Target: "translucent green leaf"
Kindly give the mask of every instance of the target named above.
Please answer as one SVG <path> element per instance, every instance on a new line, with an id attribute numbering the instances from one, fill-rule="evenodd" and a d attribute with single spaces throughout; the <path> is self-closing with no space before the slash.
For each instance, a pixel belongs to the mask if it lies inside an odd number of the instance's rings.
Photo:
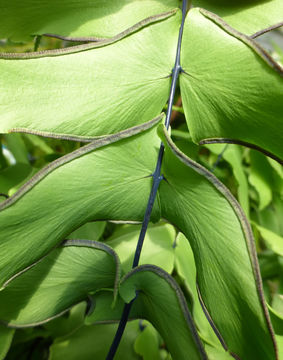
<path id="1" fill-rule="evenodd" d="M 283 295 L 281 294 L 275 294 L 272 300 L 272 306 L 268 305 L 269 310 L 272 322 L 274 328 L 275 334 L 278 335 L 282 336 L 283 334 Z M 281 352 L 282 348 L 282 344 L 278 344 L 279 352 L 279 359 L 281 360 Z M 276 335 L 276 339 L 277 339 L 277 336 Z"/>
<path id="2" fill-rule="evenodd" d="M 16 162 L 25 164 L 30 165 L 28 158 L 28 152 L 26 148 L 25 144 L 20 134 L 10 134 L 9 136 L 5 136 L 5 141 L 7 145 L 7 147 L 12 153 L 15 158 Z"/>
<path id="3" fill-rule="evenodd" d="M 160 334 L 164 340 L 169 351 L 174 359 L 182 360 L 186 360 L 189 353 L 191 359 L 207 359 L 206 355 L 187 307 L 186 301 L 179 287 L 173 278 L 162 269 L 152 265 L 141 265 L 130 272 L 121 280 L 120 291 L 121 296 L 127 303 L 137 296 L 137 300 L 140 305 L 141 317 L 150 321 Z"/>
<path id="4" fill-rule="evenodd" d="M 218 335 L 224 347 L 241 358 L 250 359 L 275 359 L 274 339 L 269 317 L 263 296 L 262 285 L 251 229 L 239 205 L 227 188 L 222 185 L 216 177 L 200 165 L 189 159 L 174 146 L 167 133 L 161 137 L 167 144 L 163 172 L 167 181 L 161 182 L 160 197 L 162 215 L 180 229 L 190 241 L 196 263 L 198 284 L 202 301 L 211 322 L 218 331 Z"/>
<path id="5" fill-rule="evenodd" d="M 218 154 L 222 154 L 223 158 L 231 165 L 233 173 L 235 177 L 238 184 L 238 190 L 237 188 L 238 198 L 239 202 L 245 213 L 248 217 L 250 208 L 249 207 L 248 181 L 244 169 L 242 165 L 242 152 L 240 147 L 236 145 L 230 144 L 226 148 L 227 144 L 210 144 L 205 146 L 214 153 Z M 280 166 L 277 162 L 276 165 Z"/>
<path id="6" fill-rule="evenodd" d="M 50 320 L 55 317 L 60 315 L 74 305 L 85 299 L 91 293 L 107 287 L 114 288 L 119 280 L 120 272 L 120 266 L 118 258 L 112 249 L 101 243 L 87 240 L 70 240 L 61 247 L 57 248 L 30 268 L 9 282 L 5 289 L 0 292 L 0 320 L 11 326 L 19 327 L 24 326 L 33 326 Z"/>
<path id="7" fill-rule="evenodd" d="M 246 34 L 251 35 L 263 29 L 283 21 L 283 4 L 281 0 L 228 0 L 230 1 L 222 0 L 193 0 L 193 5 L 202 7 L 219 15 L 233 27 Z"/>
<path id="8" fill-rule="evenodd" d="M 257 223 L 261 226 L 274 232 L 278 234 L 283 237 L 283 224 L 282 220 L 283 212 L 283 197 L 273 194 L 273 200 L 272 204 L 261 211 L 257 211 L 255 215 L 256 220 L 254 221 Z"/>
<path id="9" fill-rule="evenodd" d="M 273 296 L 272 303 L 272 307 L 281 317 L 283 320 L 283 295 L 281 294 L 276 294 Z"/>
<path id="10" fill-rule="evenodd" d="M 150 176 L 154 170 L 160 140 L 156 133 L 156 125 L 161 121 L 162 115 L 151 122 L 93 142 L 67 155 L 60 158 L 41 170 L 15 194 L 5 201 L 0 203 L 0 219 L 1 285 L 11 277 L 40 258 L 78 227 L 90 221 L 107 219 L 116 220 L 129 220 L 142 221 L 152 180 Z M 156 203 L 153 210 L 152 220 L 159 220 L 160 212 Z"/>
<path id="11" fill-rule="evenodd" d="M 56 34 L 67 37 L 111 37 L 127 29 L 147 17 L 171 10 L 179 5 L 179 0 L 135 0 L 131 1 L 125 0 L 94 0 L 90 2 L 86 0 L 81 0 L 74 2 L 63 0 L 59 2 L 55 0 L 43 1 L 36 3 L 31 0 L 1 0 L 1 7 L 0 38 L 10 38 L 17 41 L 22 40 L 26 40 L 31 35 L 42 35 L 47 33 Z"/>
<path id="12" fill-rule="evenodd" d="M 174 266 L 174 252 L 173 245 L 175 237 L 176 236 L 174 227 L 168 224 L 160 224 L 158 225 L 149 227 L 145 239 L 145 245 L 141 255 L 140 264 L 152 264 L 163 268 L 166 272 L 171 273 Z M 119 230 L 115 233 L 107 241 L 107 245 L 111 246 L 117 253 L 121 262 L 124 272 L 130 271 L 133 262 L 134 254 L 140 231 L 140 227 L 136 226 L 126 226 L 123 231 Z"/>
<path id="13" fill-rule="evenodd" d="M 64 359 L 75 360 L 79 359 L 88 360 L 101 360 L 105 359 L 116 331 L 118 325 L 112 324 L 106 325 L 84 326 L 83 327 L 71 335 L 55 341 L 50 348 L 50 355 L 49 360 L 60 360 Z M 114 360 L 136 360 L 140 359 L 134 351 L 134 343 L 138 333 L 138 321 L 128 323 L 116 355 Z"/>
<path id="14" fill-rule="evenodd" d="M 278 349 L 279 359 L 283 359 L 283 336 L 278 335 L 277 334 L 276 339 L 278 345 Z"/>
<path id="15" fill-rule="evenodd" d="M 142 356 L 143 360 L 160 360 L 159 347 L 159 337 L 157 332 L 152 325 L 148 322 L 143 322 L 142 325 L 144 328 L 137 338 L 134 345 L 134 350 L 135 348 L 136 353 Z"/>
<path id="16" fill-rule="evenodd" d="M 262 237 L 264 240 L 264 242 L 268 248 L 277 254 L 281 256 L 283 256 L 283 237 L 267 229 L 256 224 L 255 224 Z"/>
<path id="17" fill-rule="evenodd" d="M 205 349 L 208 355 L 210 360 L 230 360 L 235 359 L 235 358 L 231 356 L 228 352 L 223 351 L 223 349 L 220 349 L 213 346 L 207 344 L 205 347 Z"/>
<path id="18" fill-rule="evenodd" d="M 177 38 L 180 19 L 180 14 L 174 11 L 153 20 L 138 32 L 130 31 L 120 38 L 114 38 L 103 42 L 93 43 L 57 50 L 35 53 L 13 54 L 0 54 L 1 77 L 0 82 L 0 132 L 28 132 L 40 135 L 85 141 L 89 141 L 94 137 L 117 132 L 150 120 L 159 114 L 167 100 L 170 86 L 170 76 L 174 63 Z"/>
<path id="19" fill-rule="evenodd" d="M 261 149 L 283 163 L 283 152 L 282 143 L 283 123 L 282 119 L 283 109 L 283 85 L 282 68 L 269 57 L 253 40 L 238 33 L 220 19 L 201 9 L 192 9 L 189 13 L 186 20 L 183 39 L 181 57 L 181 64 L 184 71 L 180 77 L 180 84 L 186 118 L 193 140 L 202 144 L 207 143 L 221 142 L 238 143 Z"/>
<path id="20" fill-rule="evenodd" d="M 251 165 L 250 169 L 249 182 L 253 185 L 257 192 L 259 200 L 259 204 L 258 209 L 259 211 L 263 210 L 266 206 L 270 204 L 272 200 L 272 192 L 274 187 L 273 174 L 273 170 L 267 159 L 264 155 L 254 151 L 250 152 Z"/>
<path id="21" fill-rule="evenodd" d="M 203 340 L 207 343 L 209 343 L 216 347 L 221 345 L 219 341 L 207 319 L 202 309 L 201 304 L 198 297 L 197 286 L 197 276 L 193 252 L 188 241 L 185 236 L 181 233 L 179 233 L 176 239 L 175 254 L 175 264 L 176 270 L 178 274 L 184 281 L 185 286 L 190 294 L 190 296 L 192 303 L 192 314 L 200 335 Z"/>

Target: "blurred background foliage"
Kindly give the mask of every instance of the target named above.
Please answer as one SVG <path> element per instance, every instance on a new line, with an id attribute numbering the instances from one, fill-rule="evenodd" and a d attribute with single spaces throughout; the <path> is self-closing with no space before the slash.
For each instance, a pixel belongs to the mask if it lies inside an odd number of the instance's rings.
<path id="1" fill-rule="evenodd" d="M 181 150 L 193 159 L 212 171 L 230 190 L 240 203 L 251 223 L 254 233 L 266 299 L 277 338 L 279 349 L 282 359 L 283 343 L 283 168 L 273 160 L 254 150 L 231 144 L 219 144 L 198 146 L 192 142 L 185 121 L 180 94 L 177 90 L 171 125 L 173 139 Z M 80 303 L 62 316 L 43 325 L 24 329 L 9 329 L 0 324 L 0 359 L 16 360 L 45 359 L 58 360 L 63 358 L 74 359 L 104 359 L 118 324 L 100 324 L 93 312 L 94 307 L 99 309 L 99 296 L 95 301 L 90 299 L 88 303 Z M 196 290 L 194 258 L 188 243 L 170 224 L 161 222 L 151 226 L 146 238 L 141 263 L 149 263 L 157 265 L 173 275 L 182 288 L 207 351 L 211 359 L 223 360 L 231 358 L 221 348 L 220 344 L 210 327 L 201 309 Z M 0 201 L 13 194 L 38 171 L 52 161 L 80 147 L 81 143 L 41 137 L 27 134 L 0 135 Z M 170 360 L 171 358 L 161 337 L 149 322 L 142 320 L 129 321 L 116 359 Z M 81 238 L 106 242 L 116 250 L 122 262 L 122 268 L 127 271 L 132 260 L 131 255 L 138 237 L 139 225 L 127 225 L 108 222 L 87 223 L 68 236 L 68 238 Z M 0 41 L 0 52 L 30 52 L 72 46 L 73 43 L 42 36 L 28 43 L 13 43 L 4 39 Z M 264 35 L 257 39 L 275 59 L 283 65 L 283 28 Z"/>

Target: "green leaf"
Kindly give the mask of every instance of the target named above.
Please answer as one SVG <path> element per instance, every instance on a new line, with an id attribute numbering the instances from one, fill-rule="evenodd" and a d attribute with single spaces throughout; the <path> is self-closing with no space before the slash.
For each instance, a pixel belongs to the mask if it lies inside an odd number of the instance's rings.
<path id="1" fill-rule="evenodd" d="M 276 339 L 278 345 L 278 349 L 279 359 L 283 359 L 283 336 L 278 335 L 277 334 Z"/>
<path id="2" fill-rule="evenodd" d="M 25 164 L 30 165 L 28 159 L 28 153 L 24 142 L 21 135 L 19 134 L 10 134 L 9 136 L 5 136 L 7 147 L 12 153 L 15 158 L 16 162 Z"/>
<path id="3" fill-rule="evenodd" d="M 136 291 L 139 293 L 133 305 L 130 314 L 130 319 L 135 319 L 137 318 L 146 319 L 151 322 L 163 338 L 167 347 L 175 359 L 185 359 L 188 353 L 195 354 L 195 345 L 191 333 L 193 330 L 193 336 L 198 340 L 198 336 L 188 312 L 186 301 L 179 287 L 173 278 L 163 270 L 153 265 L 142 265 L 137 268 L 126 275 L 121 281 L 120 293 L 126 302 L 130 301 L 132 297 L 136 297 Z M 93 299 L 94 311 L 86 317 L 85 324 L 92 324 L 116 322 L 121 318 L 124 302 L 119 296 L 113 309 L 113 295 L 109 292 L 102 291 L 94 295 Z M 146 353 L 149 357 L 151 352 L 149 348 L 143 348 L 142 344 L 139 343 L 137 353 Z M 156 339 L 152 339 L 151 347 L 156 347 Z M 205 359 L 204 355 L 202 352 L 201 359 Z M 166 314 L 170 314 L 168 319 Z M 170 327 L 167 326 L 170 322 Z M 145 335 L 146 338 L 150 335 Z M 143 343 L 144 339 L 140 341 Z"/>
<path id="4" fill-rule="evenodd" d="M 195 257 L 197 272 L 197 281 L 202 301 L 210 320 L 218 330 L 218 334 L 225 348 L 239 357 L 247 359 L 275 359 L 274 339 L 269 317 L 263 296 L 262 285 L 251 229 L 239 205 L 229 191 L 216 177 L 203 167 L 188 158 L 176 148 L 166 132 L 162 135 L 160 127 L 160 131 L 163 141 L 167 143 L 163 172 L 167 181 L 162 182 L 160 186 L 160 197 L 162 216 L 180 229 L 189 240 Z"/>
<path id="5" fill-rule="evenodd" d="M 77 229 L 69 235 L 66 237 L 69 239 L 85 239 L 98 241 L 102 235 L 104 231 L 106 224 L 106 222 L 102 221 L 98 222 L 90 222 L 85 224 Z"/>
<path id="6" fill-rule="evenodd" d="M 51 334 L 53 338 L 58 337 L 67 336 L 69 335 L 84 325 L 84 321 L 86 309 L 86 302 L 81 302 L 71 308 L 67 316 L 61 316 L 50 321 L 44 324 L 44 329 L 47 330 L 49 335 Z M 112 295 L 112 302 L 113 300 L 113 293 Z"/>
<path id="7" fill-rule="evenodd" d="M 134 345 L 134 348 L 137 354 L 141 355 L 143 360 L 161 360 L 161 359 L 159 351 L 159 335 L 152 325 L 148 322 L 143 322 L 142 325 L 144 328 L 137 338 Z"/>
<path id="8" fill-rule="evenodd" d="M 0 360 L 4 360 L 5 359 L 11 345 L 15 330 L 10 328 L 5 327 L 4 325 L 0 325 Z"/>
<path id="9" fill-rule="evenodd" d="M 283 237 L 263 227 L 256 224 L 255 224 L 263 239 L 265 244 L 267 247 L 268 248 L 277 254 L 281 256 L 283 256 Z"/>
<path id="10" fill-rule="evenodd" d="M 275 294 L 272 301 L 272 307 L 281 317 L 283 320 L 283 295 L 281 294 Z"/>
<path id="11" fill-rule="evenodd" d="M 120 294 L 125 302 L 129 302 L 136 297 L 140 307 L 141 317 L 151 322 L 158 331 L 164 340 L 169 351 L 174 359 L 182 360 L 186 360 L 189 353 L 191 359 L 207 359 L 207 358 L 188 309 L 186 301 L 179 286 L 171 276 L 162 269 L 152 265 L 141 265 L 125 275 L 120 284 Z"/>
<path id="12" fill-rule="evenodd" d="M 0 193 L 4 193 L 8 195 L 10 189 L 21 183 L 23 181 L 28 177 L 32 170 L 31 166 L 24 163 L 16 163 L 16 164 L 6 168 L 4 170 L 0 171 Z"/>
<path id="13" fill-rule="evenodd" d="M 89 293 L 95 292 L 103 288 L 115 288 L 119 280 L 120 272 L 120 266 L 118 258 L 112 249 L 101 243 L 87 240 L 70 240 L 65 242 L 63 247 L 57 248 L 41 260 L 9 282 L 5 289 L 0 292 L 0 320 L 13 327 L 34 326 L 50 320 L 55 317 L 60 315 L 74 305 L 86 299 Z"/>
<path id="14" fill-rule="evenodd" d="M 170 273 L 173 271 L 174 263 L 174 252 L 173 245 L 176 234 L 174 227 L 168 224 L 157 224 L 159 225 L 149 227 L 144 242 L 145 245 L 142 252 L 139 264 L 152 264 L 163 268 L 166 272 Z M 140 227 L 136 226 L 125 226 L 122 231 L 120 230 L 114 233 L 107 241 L 107 245 L 111 246 L 116 251 L 118 255 L 125 273 L 131 270 L 134 254 L 140 231 Z"/>
<path id="15" fill-rule="evenodd" d="M 151 175 L 154 170 L 160 140 L 156 133 L 156 125 L 162 120 L 162 115 L 150 122 L 142 125 L 95 141 L 67 155 L 60 158 L 41 170 L 15 194 L 5 201 L 0 203 L 0 231 L 1 273 L 0 280 L 2 285 L 11 277 L 39 259 L 73 231 L 85 223 L 97 220 L 127 220 L 142 221 L 152 181 Z M 157 221 L 161 215 L 157 204 L 154 205 L 152 220 Z"/>
<path id="16" fill-rule="evenodd" d="M 205 347 L 205 349 L 209 357 L 209 360 L 229 360 L 236 359 L 227 352 L 223 351 L 223 350 L 207 344 Z"/>
<path id="17" fill-rule="evenodd" d="M 118 295 L 114 305 L 113 304 L 113 290 L 103 290 L 96 293 L 92 296 L 88 297 L 91 302 L 90 310 L 87 312 L 87 316 L 85 318 L 85 324 L 89 325 L 113 323 L 119 322 L 122 314 L 123 308 L 125 303 Z M 130 319 L 135 319 L 139 317 L 138 312 L 139 308 L 135 303 L 132 309 Z"/>
<path id="18" fill-rule="evenodd" d="M 258 194 L 259 199 L 259 203 L 258 210 L 260 211 L 270 204 L 272 200 L 272 193 L 274 186 L 273 173 L 273 169 L 264 155 L 254 151 L 250 152 L 251 165 L 250 169 L 249 182 L 253 185 L 256 190 Z"/>
<path id="19" fill-rule="evenodd" d="M 184 31 L 181 56 L 181 65 L 184 71 L 180 77 L 181 92 L 187 121 L 193 140 L 201 144 L 219 142 L 237 143 L 260 149 L 283 163 L 283 152 L 282 143 L 283 123 L 282 119 L 283 109 L 283 76 L 283 69 L 273 60 L 250 38 L 238 33 L 212 14 L 200 9 L 192 9 L 187 16 Z"/>
<path id="20" fill-rule="evenodd" d="M 0 54 L 0 64 L 1 70 L 0 91 L 0 132 L 27 132 L 45 136 L 66 138 L 70 140 L 89 141 L 98 136 L 114 133 L 142 123 L 148 121 L 159 114 L 167 100 L 170 86 L 170 75 L 174 64 L 176 44 L 180 19 L 180 13 L 173 12 L 151 20 L 147 25 L 139 31 L 130 31 L 122 36 L 102 42 L 88 44 L 57 50 L 35 53 L 13 54 Z"/>
<path id="21" fill-rule="evenodd" d="M 276 335 L 283 335 L 283 318 L 282 314 L 281 314 L 270 306 L 269 305 L 269 310 L 272 322 L 274 329 Z M 280 358 L 281 360 L 281 357 Z"/>
<path id="22" fill-rule="evenodd" d="M 75 360 L 79 359 L 88 360 L 93 360 L 95 359 L 100 360 L 105 359 L 116 331 L 118 325 L 112 324 L 104 325 L 84 326 L 70 336 L 59 339 L 52 344 L 50 348 L 50 355 L 49 360 L 60 360 L 64 359 Z M 138 321 L 137 321 L 127 323 L 126 329 L 117 352 L 115 359 L 120 360 L 136 360 L 140 359 L 134 351 L 134 343 L 138 333 Z"/>
<path id="23" fill-rule="evenodd" d="M 176 239 L 175 256 L 175 264 L 176 270 L 178 274 L 184 281 L 184 283 L 190 295 L 190 298 L 192 302 L 192 314 L 197 327 L 201 338 L 207 343 L 209 343 L 216 347 L 221 345 L 219 341 L 207 319 L 202 309 L 198 296 L 196 279 L 197 275 L 193 252 L 189 243 L 185 236 L 181 233 L 179 233 Z"/>
<path id="24" fill-rule="evenodd" d="M 35 3 L 31 0 L 25 0 L 21 1 L 17 0 L 1 0 L 1 7 L 0 38 L 10 38 L 16 41 L 28 39 L 32 35 L 42 35 L 47 33 L 56 34 L 67 37 L 111 37 L 127 29 L 145 18 L 176 8 L 179 4 L 179 0 L 148 0 L 144 1 L 136 0 L 131 1 L 125 0 L 106 0 L 94 0 L 90 2 L 86 0 L 81 0 L 74 2 L 63 0 L 59 3 L 55 0 L 50 0 L 46 2 Z"/>
<path id="25" fill-rule="evenodd" d="M 249 215 L 249 196 L 248 192 L 249 188 L 246 174 L 242 165 L 242 152 L 240 147 L 236 145 L 231 144 L 226 148 L 224 148 L 228 145 L 220 144 L 209 144 L 205 146 L 214 153 L 219 154 L 223 152 L 222 157 L 231 165 L 233 173 L 235 177 L 238 184 L 238 190 L 237 188 L 238 198 L 239 202 L 244 211 L 247 216 Z M 280 166 L 277 162 L 276 165 Z"/>
<path id="26" fill-rule="evenodd" d="M 283 224 L 282 220 L 283 212 L 283 197 L 281 196 L 277 196 L 273 193 L 273 201 L 271 205 L 261 211 L 257 211 L 255 218 L 256 218 L 255 222 L 259 224 L 259 225 L 272 231 L 280 235 L 281 236 L 283 236 Z"/>
<path id="27" fill-rule="evenodd" d="M 283 4 L 281 0 L 228 0 L 230 1 L 222 0 L 193 0 L 193 5 L 202 7 L 215 13 L 222 17 L 230 25 L 240 31 L 248 35 L 251 35 L 263 29 L 271 26 L 280 22 L 282 23 L 283 15 Z"/>

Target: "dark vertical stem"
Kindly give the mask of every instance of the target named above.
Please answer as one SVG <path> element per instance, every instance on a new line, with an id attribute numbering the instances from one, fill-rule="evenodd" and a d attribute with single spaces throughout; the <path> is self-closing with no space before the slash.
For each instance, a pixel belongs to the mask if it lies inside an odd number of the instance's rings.
<path id="1" fill-rule="evenodd" d="M 159 185 L 163 177 L 161 174 L 161 168 L 164 151 L 164 145 L 161 143 L 155 170 L 153 174 L 153 182 L 147 206 L 138 240 L 133 263 L 132 268 L 138 266 L 145 235 L 148 227 L 153 206 L 157 193 Z M 178 78 L 181 71 L 180 60 L 181 45 L 188 0 L 183 0 L 182 7 L 182 20 L 179 32 L 175 63 L 172 73 L 172 79 L 165 122 L 165 128 L 169 128 L 172 109 Z M 113 341 L 108 354 L 105 360 L 112 360 L 116 353 L 126 326 L 132 305 L 135 299 L 133 299 L 129 304 L 125 304 L 119 325 Z"/>

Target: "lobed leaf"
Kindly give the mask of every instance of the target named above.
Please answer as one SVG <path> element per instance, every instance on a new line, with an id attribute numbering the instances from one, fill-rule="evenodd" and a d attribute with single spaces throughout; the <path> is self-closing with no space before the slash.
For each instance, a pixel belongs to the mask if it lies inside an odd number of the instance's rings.
<path id="1" fill-rule="evenodd" d="M 163 172 L 166 179 L 160 186 L 160 200 L 162 215 L 180 229 L 190 241 L 195 257 L 200 298 L 209 319 L 223 345 L 233 356 L 245 359 L 276 359 L 276 353 L 274 336 L 263 295 L 261 279 L 251 230 L 242 210 L 230 192 L 219 181 L 214 175 L 200 165 L 186 157 L 172 142 L 167 133 L 159 130 L 163 140 L 166 144 L 166 155 L 164 159 Z"/>
<path id="2" fill-rule="evenodd" d="M 45 257 L 10 281 L 6 288 L 0 292 L 0 320 L 11 327 L 21 327 L 38 325 L 60 315 L 74 305 L 85 299 L 89 294 L 97 291 L 103 288 L 116 288 L 119 280 L 120 272 L 120 264 L 117 256 L 112 249 L 104 244 L 88 240 L 69 240 L 61 247 L 57 248 Z"/>
<path id="3" fill-rule="evenodd" d="M 1 0 L 1 11 L 0 38 L 10 38 L 15 41 L 27 40 L 30 36 L 41 35 L 49 33 L 71 38 L 77 37 L 82 38 L 99 38 L 111 37 L 121 32 L 145 18 L 176 8 L 179 4 L 179 0 L 134 0 L 130 1 L 124 0 L 94 0 L 90 2 L 86 0 L 81 0 L 74 2 L 63 0 L 59 2 L 55 0 L 41 1 L 39 4 L 31 0 Z"/>
<path id="4" fill-rule="evenodd" d="M 231 28 L 219 18 L 208 12 L 197 8 L 191 10 L 188 14 L 185 24 L 181 55 L 181 64 L 184 71 L 180 77 L 181 92 L 187 121 L 193 140 L 201 144 L 219 142 L 239 143 L 260 149 L 283 163 L 282 137 L 283 127 L 282 115 L 283 111 L 283 69 L 271 58 L 251 39 Z"/>
<path id="5" fill-rule="evenodd" d="M 109 40 L 61 49 L 33 53 L 15 54 L 0 54 L 1 79 L 0 84 L 0 132 L 27 132 L 45 136 L 65 138 L 69 140 L 90 141 L 95 137 L 117 132 L 142 123 L 148 121 L 159 114 L 167 100 L 170 86 L 170 76 L 174 63 L 180 16 L 180 12 L 172 11 L 169 13 L 160 15 L 138 31 L 129 29 L 127 33 Z"/>
<path id="6" fill-rule="evenodd" d="M 189 312 L 186 301 L 182 292 L 175 280 L 166 272 L 162 269 L 154 265 L 141 265 L 125 275 L 120 284 L 120 294 L 114 308 L 110 305 L 113 298 L 111 292 L 100 292 L 93 297 L 94 307 L 93 312 L 86 317 L 85 324 L 93 324 L 118 322 L 122 314 L 124 303 L 122 299 L 126 302 L 129 302 L 136 297 L 131 309 L 130 315 L 130 319 L 146 319 L 153 325 L 160 334 L 165 342 L 168 349 L 174 359 L 186 359 L 188 354 L 194 359 L 207 359 Z"/>
<path id="7" fill-rule="evenodd" d="M 140 317 L 149 320 L 158 331 L 164 340 L 172 358 L 180 360 L 187 359 L 190 353 L 190 359 L 207 359 L 203 346 L 199 338 L 191 316 L 188 310 L 186 301 L 178 285 L 172 277 L 162 269 L 152 265 L 141 265 L 125 275 L 121 282 L 120 289 L 120 293 L 125 302 L 130 302 L 137 295 L 137 299 L 140 309 Z"/>
<path id="8" fill-rule="evenodd" d="M 0 204 L 0 218 L 1 286 L 13 276 L 42 257 L 74 230 L 87 222 L 97 220 L 127 220 L 142 221 L 152 180 L 151 175 L 154 169 L 160 140 L 156 133 L 156 126 L 162 119 L 162 115 L 150 122 L 95 141 L 51 163 L 41 170 L 10 198 Z M 158 220 L 160 216 L 158 204 L 154 205 L 152 220 Z"/>

